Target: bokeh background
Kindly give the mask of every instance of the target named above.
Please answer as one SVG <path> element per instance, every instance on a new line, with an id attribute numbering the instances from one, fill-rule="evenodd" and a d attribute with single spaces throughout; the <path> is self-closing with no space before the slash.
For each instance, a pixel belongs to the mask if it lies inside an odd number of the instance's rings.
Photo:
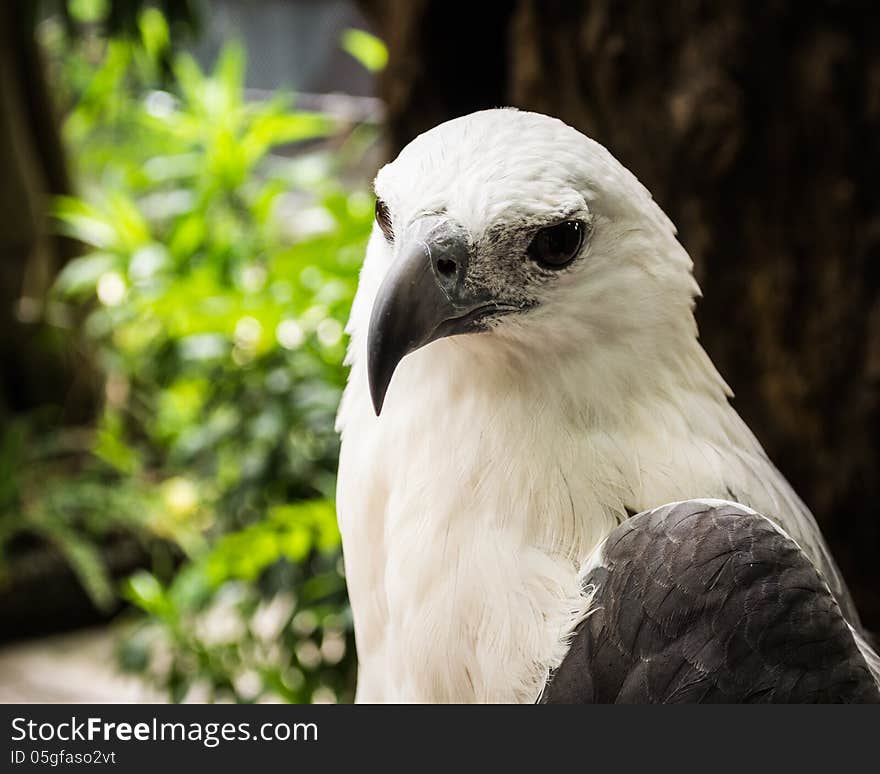
<path id="1" fill-rule="evenodd" d="M 332 425 L 344 378 L 344 325 L 372 221 L 371 179 L 379 165 L 416 134 L 448 118 L 485 107 L 512 105 L 557 115 L 608 146 L 650 189 L 679 227 L 705 295 L 697 311 L 705 346 L 737 394 L 736 406 L 816 515 L 871 630 L 880 630 L 880 29 L 872 2 L 701 2 L 484 0 L 476 10 L 437 0 L 6 0 L 0 14 L 0 700 L 350 701 L 354 692 L 355 654 L 333 503 L 338 442 Z"/>

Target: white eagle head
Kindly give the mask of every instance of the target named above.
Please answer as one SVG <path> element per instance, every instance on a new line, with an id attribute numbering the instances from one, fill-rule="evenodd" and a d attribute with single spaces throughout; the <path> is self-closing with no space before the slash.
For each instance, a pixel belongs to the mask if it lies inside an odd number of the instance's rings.
<path id="1" fill-rule="evenodd" d="M 350 325 L 353 362 L 364 356 L 375 413 L 380 413 L 394 374 L 403 359 L 430 344 L 435 359 L 445 347 L 462 369 L 490 362 L 494 371 L 514 372 L 523 383 L 531 375 L 554 373 L 558 384 L 575 381 L 579 390 L 624 391 L 653 365 L 668 366 L 685 338 L 695 341 L 692 302 L 698 293 L 689 257 L 676 239 L 674 227 L 638 180 L 602 146 L 553 117 L 499 108 L 448 121 L 414 139 L 376 178 L 377 216 Z"/>

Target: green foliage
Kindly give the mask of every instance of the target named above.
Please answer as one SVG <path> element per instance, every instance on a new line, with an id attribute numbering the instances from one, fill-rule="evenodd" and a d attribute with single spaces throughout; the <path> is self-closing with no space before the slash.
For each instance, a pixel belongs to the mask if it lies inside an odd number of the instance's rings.
<path id="1" fill-rule="evenodd" d="M 169 54 L 169 34 L 162 15 L 150 7 L 139 15 L 140 39 L 87 38 L 73 44 L 49 24 L 43 32 L 66 115 L 65 137 L 78 173 L 82 195 L 57 201 L 54 210 L 60 228 L 87 248 L 58 276 L 54 301 L 77 320 L 104 376 L 106 401 L 99 423 L 81 442 L 76 470 L 43 471 L 47 484 L 28 493 L 0 491 L 1 498 L 28 503 L 27 528 L 50 536 L 63 550 L 97 603 L 109 605 L 116 594 L 102 565 L 96 535 L 121 529 L 136 535 L 148 551 L 160 539 L 176 550 L 154 552 L 153 565 L 125 581 L 123 597 L 142 612 L 134 631 L 120 646 L 121 663 L 167 689 L 172 698 L 306 701 L 351 699 L 354 651 L 333 502 L 338 443 L 332 422 L 345 378 L 343 328 L 372 219 L 369 191 L 342 183 L 347 131 L 324 114 L 299 110 L 285 96 L 257 104 L 244 99 L 244 51 L 229 45 L 207 75 L 188 54 Z M 81 2 L 80 15 L 98 14 L 103 4 Z M 160 59 L 171 61 L 171 78 L 161 69 Z M 284 156 L 271 153 L 280 146 L 295 151 Z"/>
<path id="2" fill-rule="evenodd" d="M 35 432 L 33 421 L 20 420 L 7 424 L 0 436 L 0 584 L 8 571 L 7 560 L 13 542 L 42 541 L 66 559 L 97 607 L 110 611 L 116 601 L 116 592 L 101 551 L 123 532 L 145 546 L 150 542 L 150 524 L 158 505 L 154 491 L 139 477 L 120 478 L 90 449 L 100 447 L 100 430 L 97 444 L 95 434 L 72 430 L 53 433 Z"/>
<path id="3" fill-rule="evenodd" d="M 350 698 L 353 673 L 350 617 L 344 604 L 345 590 L 339 567 L 339 541 L 332 504 L 324 501 L 274 506 L 266 519 L 218 538 L 212 547 L 184 566 L 168 585 L 144 570 L 128 579 L 124 592 L 127 599 L 150 615 L 152 621 L 121 645 L 122 665 L 141 672 L 169 690 L 176 701 L 192 695 L 204 700 L 230 694 L 245 702 L 271 695 L 290 701 Z M 163 634 L 160 642 L 155 639 L 157 621 Z M 155 658 L 159 647 L 163 658 Z"/>

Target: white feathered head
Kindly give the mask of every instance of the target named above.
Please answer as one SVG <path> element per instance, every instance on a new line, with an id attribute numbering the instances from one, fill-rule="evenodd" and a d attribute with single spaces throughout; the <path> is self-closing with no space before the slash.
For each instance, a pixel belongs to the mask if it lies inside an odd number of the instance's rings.
<path id="1" fill-rule="evenodd" d="M 693 299 L 698 294 L 689 257 L 676 240 L 674 227 L 638 180 L 598 144 L 555 118 L 508 109 L 482 111 L 443 124 L 416 138 L 376 177 L 377 215 L 350 327 L 354 361 L 365 348 L 370 389 L 376 414 L 380 412 L 394 372 L 405 356 L 441 339 L 434 347 L 462 347 L 475 365 L 482 360 L 505 358 L 507 365 L 525 374 L 536 369 L 564 370 L 575 362 L 579 381 L 593 379 L 593 389 L 620 390 L 651 366 L 672 357 L 683 336 L 694 340 Z"/>

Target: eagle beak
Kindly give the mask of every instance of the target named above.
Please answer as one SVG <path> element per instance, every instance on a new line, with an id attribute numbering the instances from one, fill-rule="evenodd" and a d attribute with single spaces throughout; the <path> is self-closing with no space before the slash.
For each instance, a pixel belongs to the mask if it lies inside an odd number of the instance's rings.
<path id="1" fill-rule="evenodd" d="M 387 390 L 397 365 L 408 354 L 440 338 L 482 330 L 481 322 L 486 315 L 504 310 L 484 293 L 474 293 L 465 287 L 470 255 L 467 236 L 462 227 L 448 220 L 427 216 L 418 221 L 412 233 L 402 245 L 375 298 L 370 320 L 367 340 L 368 356 L 367 360 L 369 387 L 376 415 L 380 415 Z"/>

